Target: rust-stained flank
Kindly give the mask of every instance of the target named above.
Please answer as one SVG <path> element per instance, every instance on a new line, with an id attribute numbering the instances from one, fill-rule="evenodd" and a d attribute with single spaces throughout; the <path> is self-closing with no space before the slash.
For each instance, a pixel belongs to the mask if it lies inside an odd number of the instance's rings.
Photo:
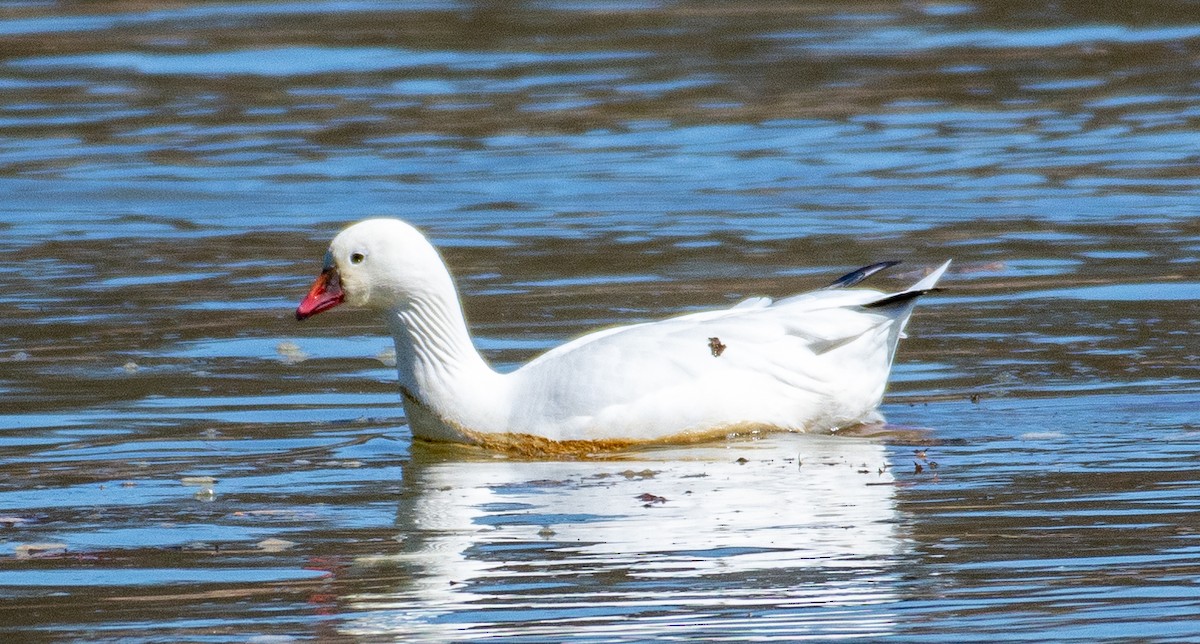
<path id="1" fill-rule="evenodd" d="M 451 429 L 461 437 L 461 442 L 450 443 L 458 446 L 479 448 L 525 458 L 620 458 L 624 451 L 656 446 L 702 444 L 721 440 L 734 440 L 767 432 L 782 432 L 795 430 L 756 423 L 737 423 L 708 428 L 682 431 L 676 434 L 650 439 L 613 438 L 607 439 L 575 439 L 557 440 L 520 432 L 489 433 L 475 431 L 438 416 L 406 388 L 401 385 L 400 389 L 410 424 L 414 414 L 425 414 L 431 420 Z M 429 440 L 434 443 L 447 441 Z"/>

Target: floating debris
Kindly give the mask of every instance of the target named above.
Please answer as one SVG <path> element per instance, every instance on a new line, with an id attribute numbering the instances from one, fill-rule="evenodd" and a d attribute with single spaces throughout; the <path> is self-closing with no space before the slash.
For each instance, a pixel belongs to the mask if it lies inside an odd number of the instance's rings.
<path id="1" fill-rule="evenodd" d="M 285 364 L 296 364 L 305 360 L 309 357 L 296 343 L 284 341 L 279 343 L 276 347 L 276 352 Z"/>
<path id="2" fill-rule="evenodd" d="M 1055 440 L 1062 439 L 1066 437 L 1065 433 L 1053 431 L 1043 431 L 1041 432 L 1029 432 L 1021 434 L 1017 436 L 1018 440 L 1038 441 Z"/>
<path id="3" fill-rule="evenodd" d="M 232 512 L 232 516 L 237 517 L 279 517 L 290 520 L 296 520 L 306 518 L 315 518 L 315 513 L 297 510 L 298 509 L 255 509 L 253 510 L 241 510 Z"/>
<path id="4" fill-rule="evenodd" d="M 42 543 L 31 543 L 19 544 L 14 548 L 15 556 L 19 559 L 55 555 L 63 553 L 68 549 L 66 543 L 50 542 L 44 542 Z"/>
<path id="5" fill-rule="evenodd" d="M 628 480 L 654 478 L 658 472 L 648 469 L 646 469 L 639 471 L 630 470 L 619 471 L 618 475 L 622 476 Z"/>
<path id="6" fill-rule="evenodd" d="M 376 359 L 388 367 L 395 367 L 397 362 L 396 353 L 394 347 L 390 347 L 380 351 L 376 356 Z"/>
<path id="7" fill-rule="evenodd" d="M 132 361 L 127 361 L 121 368 L 127 373 L 134 373 L 139 370 L 139 366 L 136 362 Z"/>
<path id="8" fill-rule="evenodd" d="M 261 541 L 256 544 L 259 549 L 265 552 L 280 552 L 291 548 L 298 544 L 294 542 L 276 538 L 269 538 Z"/>
<path id="9" fill-rule="evenodd" d="M 218 481 L 214 477 L 206 476 L 190 476 L 179 479 L 182 485 L 200 488 L 192 495 L 197 501 L 208 502 L 215 500 L 215 491 L 213 488 Z"/>
<path id="10" fill-rule="evenodd" d="M 361 467 L 365 464 L 361 461 L 355 460 L 338 461 L 324 461 L 321 465 L 328 467 L 350 468 L 352 469 Z"/>
<path id="11" fill-rule="evenodd" d="M 525 483 L 523 487 L 550 488 L 567 486 L 571 483 L 569 480 L 551 479 L 535 479 Z"/>

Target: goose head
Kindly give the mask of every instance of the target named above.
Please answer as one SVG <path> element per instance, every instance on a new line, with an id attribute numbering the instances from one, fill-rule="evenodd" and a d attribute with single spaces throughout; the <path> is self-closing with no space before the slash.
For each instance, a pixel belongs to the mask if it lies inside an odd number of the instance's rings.
<path id="1" fill-rule="evenodd" d="M 325 257 L 324 268 L 296 310 L 297 319 L 302 320 L 342 304 L 384 311 L 393 310 L 415 300 L 457 296 L 441 256 L 419 230 L 397 219 L 372 219 L 357 223 L 345 229 L 334 238 Z"/>

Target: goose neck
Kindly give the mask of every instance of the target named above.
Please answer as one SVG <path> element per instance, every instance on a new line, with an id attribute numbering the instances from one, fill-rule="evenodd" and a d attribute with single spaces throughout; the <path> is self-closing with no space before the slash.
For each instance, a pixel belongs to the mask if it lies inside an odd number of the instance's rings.
<path id="1" fill-rule="evenodd" d="M 436 381 L 448 381 L 476 371 L 491 371 L 472 344 L 460 306 L 456 299 L 430 298 L 426 299 L 412 299 L 393 311 L 388 320 L 396 343 L 397 365 L 408 385 L 420 390 Z"/>

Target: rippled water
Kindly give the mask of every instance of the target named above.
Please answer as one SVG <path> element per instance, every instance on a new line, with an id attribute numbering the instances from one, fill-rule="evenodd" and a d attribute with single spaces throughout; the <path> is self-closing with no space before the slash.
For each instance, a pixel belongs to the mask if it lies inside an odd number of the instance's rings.
<path id="1" fill-rule="evenodd" d="M 1200 12 L 1193 3 L 1144 3 L 1125 9 L 1080 2 L 744 3 L 279 3 L 26 3 L 0 6 L 0 245 L 9 261 L 0 276 L 0 624 L 8 637 L 62 640 L 567 640 L 882 638 L 930 641 L 1200 639 L 1200 346 L 1198 339 Z M 946 291 L 923 301 L 909 330 L 883 411 L 903 431 L 882 439 L 785 435 L 565 461 L 527 461 L 410 442 L 384 338 L 376 321 L 340 310 L 300 325 L 291 317 L 333 233 L 351 220 L 387 214 L 418 223 L 446 250 L 481 350 L 504 369 L 594 327 L 811 288 L 855 266 L 886 258 L 906 261 L 881 286 L 905 284 L 923 267 L 954 257 Z"/>

